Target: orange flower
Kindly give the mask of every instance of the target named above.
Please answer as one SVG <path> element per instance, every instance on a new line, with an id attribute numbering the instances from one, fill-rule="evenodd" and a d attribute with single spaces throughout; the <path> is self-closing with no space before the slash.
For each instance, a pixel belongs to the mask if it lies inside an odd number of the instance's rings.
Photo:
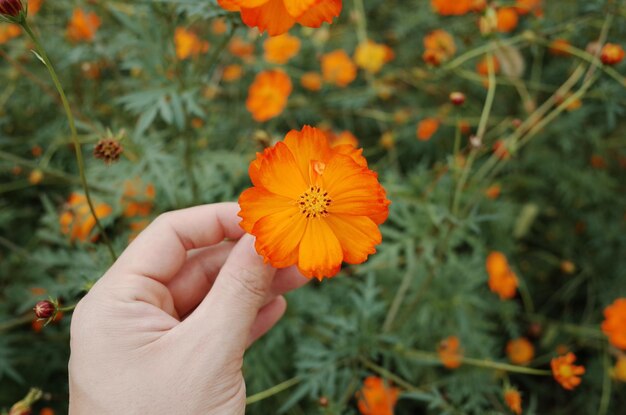
<path id="1" fill-rule="evenodd" d="M 369 376 L 364 381 L 362 389 L 356 394 L 359 412 L 363 415 L 393 415 L 395 406 L 401 391 L 397 388 L 386 385 L 385 381 L 379 377 Z"/>
<path id="2" fill-rule="evenodd" d="M 279 64 L 286 64 L 292 57 L 296 56 L 300 49 L 301 43 L 299 38 L 292 36 L 287 33 L 279 36 L 269 38 L 264 42 L 265 60 L 270 63 Z"/>
<path id="3" fill-rule="evenodd" d="M 15 24 L 0 24 L 0 44 L 3 44 L 14 38 L 18 37 L 21 33 L 21 29 L 19 25 Z"/>
<path id="4" fill-rule="evenodd" d="M 438 344 L 437 352 L 444 366 L 450 369 L 454 369 L 460 367 L 462 363 L 462 351 L 460 348 L 460 341 L 458 337 L 454 336 L 450 336 L 442 341 Z"/>
<path id="5" fill-rule="evenodd" d="M 569 41 L 565 39 L 559 38 L 552 41 L 549 47 L 550 54 L 557 56 L 569 56 L 568 48 L 572 46 Z"/>
<path id="6" fill-rule="evenodd" d="M 231 54 L 245 60 L 249 60 L 253 58 L 254 50 L 255 50 L 254 45 L 244 40 L 240 37 L 233 37 L 228 47 Z"/>
<path id="7" fill-rule="evenodd" d="M 489 66 L 487 57 L 485 57 L 478 63 L 476 69 L 478 73 L 486 77 L 489 73 Z M 495 57 L 492 58 L 494 70 L 495 71 L 493 72 L 497 74 L 500 70 L 500 64 L 499 60 Z"/>
<path id="8" fill-rule="evenodd" d="M 85 41 L 89 42 L 93 41 L 96 33 L 101 24 L 101 20 L 94 12 L 86 13 L 82 9 L 78 8 L 73 11 L 73 14 L 67 28 L 67 35 L 71 42 L 76 42 Z"/>
<path id="9" fill-rule="evenodd" d="M 607 335 L 611 344 L 620 349 L 626 350 L 626 298 L 620 298 L 615 300 L 612 304 L 605 308 L 604 313 L 605 319 L 603 322 L 601 327 L 603 332 Z"/>
<path id="10" fill-rule="evenodd" d="M 267 31 L 270 36 L 280 35 L 286 32 L 297 23 L 304 26 L 317 28 L 321 26 L 323 22 L 332 23 L 333 19 L 339 16 L 342 9 L 342 0 L 218 0 L 218 4 L 223 8 L 230 11 L 239 11 L 243 22 L 250 27 L 256 27 L 262 32 Z"/>
<path id="11" fill-rule="evenodd" d="M 40 409 L 39 415 L 55 415 L 54 409 L 47 407 Z"/>
<path id="12" fill-rule="evenodd" d="M 354 59 L 357 66 L 373 74 L 378 73 L 382 68 L 384 64 L 394 59 L 395 55 L 392 49 L 384 44 L 379 44 L 370 40 L 366 40 L 358 45 L 355 52 Z"/>
<path id="13" fill-rule="evenodd" d="M 226 33 L 228 29 L 228 26 L 224 18 L 213 19 L 211 26 L 211 31 L 216 35 L 221 35 Z"/>
<path id="14" fill-rule="evenodd" d="M 439 129 L 440 123 L 436 118 L 426 118 L 421 120 L 417 127 L 417 138 L 421 141 L 426 141 L 430 140 L 437 131 Z"/>
<path id="15" fill-rule="evenodd" d="M 499 295 L 502 300 L 513 298 L 516 294 L 518 282 L 515 273 L 510 268 L 506 257 L 500 252 L 491 252 L 486 259 L 486 269 L 489 276 L 488 284 L 491 291 Z"/>
<path id="16" fill-rule="evenodd" d="M 132 180 L 126 180 L 124 183 L 124 192 L 121 198 L 120 203 L 124 210 L 122 215 L 128 218 L 149 216 L 152 212 L 154 197 L 155 199 L 155 190 L 154 185 L 150 184 L 144 185 L 139 178 Z"/>
<path id="17" fill-rule="evenodd" d="M 253 119 L 259 122 L 264 122 L 281 114 L 286 106 L 288 98 L 292 91 L 292 83 L 288 75 L 281 70 L 272 70 L 259 73 L 250 87 L 246 104 L 248 111 L 251 112 Z"/>
<path id="18" fill-rule="evenodd" d="M 620 45 L 616 44 L 608 43 L 604 45 L 601 51 L 601 58 L 602 62 L 606 65 L 615 65 L 621 62 L 624 58 L 626 54 L 625 50 Z"/>
<path id="19" fill-rule="evenodd" d="M 424 61 L 430 65 L 437 66 L 451 58 L 457 51 L 453 36 L 444 30 L 439 29 L 431 32 L 425 36 L 424 41 L 425 51 L 423 55 Z"/>
<path id="20" fill-rule="evenodd" d="M 510 153 L 506 147 L 505 141 L 501 140 L 496 140 L 493 145 L 492 148 L 495 154 L 498 158 L 502 160 L 510 158 Z"/>
<path id="21" fill-rule="evenodd" d="M 450 15 L 463 15 L 468 13 L 473 10 L 474 6 L 474 0 L 431 0 L 431 5 L 434 11 L 439 14 L 447 16 Z"/>
<path id="22" fill-rule="evenodd" d="M 196 57 L 204 53 L 208 52 L 210 46 L 208 42 L 202 40 L 194 33 L 182 27 L 179 27 L 175 29 L 174 40 L 176 55 L 179 60 L 183 60 L 192 57 Z"/>
<path id="23" fill-rule="evenodd" d="M 514 31 L 518 24 L 519 18 L 516 9 L 511 7 L 505 7 L 497 10 L 497 31 L 507 33 Z"/>
<path id="24" fill-rule="evenodd" d="M 243 74 L 243 67 L 240 65 L 236 64 L 232 64 L 227 66 L 223 69 L 222 79 L 227 82 L 232 82 L 237 80 L 241 78 Z"/>
<path id="25" fill-rule="evenodd" d="M 28 0 L 28 12 L 29 16 L 33 16 L 37 14 L 41 7 L 42 6 L 43 0 Z"/>
<path id="26" fill-rule="evenodd" d="M 613 367 L 612 373 L 613 377 L 617 380 L 621 382 L 626 382 L 626 356 L 622 355 L 621 354 L 618 358 L 614 368 Z"/>
<path id="27" fill-rule="evenodd" d="M 508 342 L 506 348 L 506 352 L 509 359 L 512 363 L 519 365 L 523 365 L 527 364 L 534 358 L 535 352 L 533 344 L 527 339 L 522 337 L 522 338 L 515 339 Z"/>
<path id="28" fill-rule="evenodd" d="M 522 413 L 522 401 L 520 392 L 514 388 L 507 388 L 504 394 L 504 398 L 505 402 L 511 411 L 516 414 L 521 415 Z"/>
<path id="29" fill-rule="evenodd" d="M 82 193 L 72 193 L 68 199 L 67 206 L 61 214 L 59 220 L 62 234 L 69 235 L 71 241 L 78 240 L 83 242 L 88 240 L 91 235 L 92 231 L 96 224 L 96 220 L 92 215 L 86 197 Z M 99 220 L 111 215 L 112 209 L 108 204 L 100 203 L 94 206 L 95 212 Z"/>
<path id="30" fill-rule="evenodd" d="M 585 373 L 585 367 L 573 365 L 577 357 L 571 352 L 564 356 L 556 357 L 551 360 L 551 367 L 554 378 L 564 388 L 568 390 L 572 390 L 580 384 L 582 379 L 579 377 Z"/>
<path id="31" fill-rule="evenodd" d="M 354 81 L 357 74 L 357 70 L 356 66 L 344 50 L 336 50 L 322 56 L 321 63 L 323 76 L 325 81 L 336 85 L 340 87 L 345 87 Z"/>
<path id="32" fill-rule="evenodd" d="M 498 184 L 494 184 L 486 189 L 485 192 L 485 196 L 490 199 L 494 200 L 498 198 L 500 196 L 501 192 L 501 186 Z"/>
<path id="33" fill-rule="evenodd" d="M 313 91 L 317 91 L 321 90 L 323 81 L 322 77 L 319 73 L 315 72 L 307 72 L 302 75 L 300 81 L 301 85 L 306 89 Z"/>
<path id="34" fill-rule="evenodd" d="M 243 192 L 239 199 L 241 223 L 242 228 L 256 237 L 256 251 L 275 267 L 284 268 L 295 264 L 305 276 L 321 279 L 334 276 L 339 272 L 342 261 L 351 264 L 358 264 L 366 261 L 369 255 L 376 252 L 375 247 L 382 239 L 378 226 L 386 220 L 390 203 L 374 172 L 368 169 L 360 150 L 345 145 L 331 148 L 325 134 L 319 129 L 306 126 L 299 132 L 294 130 L 287 134 L 285 140 L 257 155 L 257 159 L 250 164 L 249 172 L 254 187 Z"/>

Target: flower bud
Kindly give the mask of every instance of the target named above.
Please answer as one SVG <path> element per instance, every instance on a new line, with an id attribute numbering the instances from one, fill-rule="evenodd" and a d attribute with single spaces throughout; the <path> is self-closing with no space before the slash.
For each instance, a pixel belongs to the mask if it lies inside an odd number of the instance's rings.
<path id="1" fill-rule="evenodd" d="M 42 391 L 38 389 L 32 388 L 24 399 L 14 404 L 9 411 L 9 415 L 29 415 L 32 413 L 31 409 L 32 405 L 42 397 Z"/>
<path id="2" fill-rule="evenodd" d="M 0 13 L 6 17 L 10 17 L 17 18 L 24 9 L 23 5 L 21 0 L 0 0 Z"/>
<path id="3" fill-rule="evenodd" d="M 42 319 L 48 319 L 52 317 L 56 311 L 56 306 L 51 301 L 45 300 L 37 303 L 33 309 L 37 318 Z"/>
<path id="4" fill-rule="evenodd" d="M 96 145 L 93 153 L 95 158 L 103 160 L 107 165 L 111 164 L 119 160 L 120 157 L 123 152 L 123 147 L 117 139 L 111 138 L 102 138 Z"/>
<path id="5" fill-rule="evenodd" d="M 461 92 L 455 91 L 450 94 L 449 98 L 452 104 L 456 106 L 460 106 L 464 104 L 466 99 L 466 95 Z"/>

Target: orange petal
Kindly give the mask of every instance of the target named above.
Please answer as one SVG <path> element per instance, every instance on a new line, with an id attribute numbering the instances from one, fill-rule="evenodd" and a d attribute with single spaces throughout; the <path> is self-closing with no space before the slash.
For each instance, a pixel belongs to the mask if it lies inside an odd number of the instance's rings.
<path id="1" fill-rule="evenodd" d="M 330 158 L 331 152 L 326 135 L 319 129 L 308 126 L 306 126 L 300 131 L 292 130 L 286 136 L 284 140 L 285 145 L 289 148 L 296 159 L 297 164 L 303 177 L 310 183 L 310 164 L 312 160 L 324 161 Z"/>
<path id="2" fill-rule="evenodd" d="M 263 153 L 256 152 L 256 160 L 252 161 L 249 167 L 249 175 L 253 185 L 256 186 L 260 186 L 260 182 L 259 175 L 262 161 L 265 157 L 271 150 L 269 147 L 265 149 Z"/>
<path id="3" fill-rule="evenodd" d="M 386 218 L 389 203 L 386 199 L 384 191 L 378 182 L 376 173 L 357 165 L 352 158 L 341 154 L 335 154 L 327 164 L 323 178 L 323 187 L 330 195 L 332 202 L 328 210 L 332 214 L 345 214 L 359 216 L 368 216 L 377 223 Z"/>
<path id="4" fill-rule="evenodd" d="M 242 8 L 253 8 L 261 6 L 268 2 L 270 0 L 226 0 L 227 3 L 238 6 Z M 224 0 L 221 0 L 220 3 L 221 4 Z"/>
<path id="5" fill-rule="evenodd" d="M 332 23 L 333 18 L 337 17 L 340 15 L 342 8 L 342 0 L 322 0 L 320 3 L 310 9 L 298 18 L 297 21 L 304 26 L 317 28 L 320 27 L 323 22 Z"/>
<path id="6" fill-rule="evenodd" d="M 313 219 L 307 221 L 307 226 L 300 244 L 299 251 L 299 258 L 298 267 L 303 274 L 308 277 L 315 277 L 320 280 L 324 277 L 333 277 L 340 269 L 343 256 L 341 245 L 335 234 L 325 220 L 321 219 Z"/>
<path id="7" fill-rule="evenodd" d="M 363 149 L 359 149 L 349 144 L 341 144 L 333 147 L 333 151 L 349 156 L 359 165 L 363 167 L 368 167 L 367 161 L 362 155 Z"/>
<path id="8" fill-rule="evenodd" d="M 365 216 L 335 215 L 332 214 L 324 218 L 329 225 L 338 239 L 342 247 L 344 262 L 352 264 L 358 264 L 366 262 L 368 255 L 376 253 L 375 246 L 382 242 L 382 237 L 377 225 L 369 218 Z"/>
<path id="9" fill-rule="evenodd" d="M 240 7 L 237 3 L 236 5 L 236 0 L 218 0 L 218 4 L 224 9 L 230 11 L 240 11 Z"/>
<path id="10" fill-rule="evenodd" d="M 288 198 L 274 194 L 262 188 L 256 187 L 252 187 L 244 191 L 241 195 L 238 202 L 241 210 L 238 214 L 242 219 L 240 226 L 251 234 L 254 226 L 261 218 L 283 211 L 289 210 L 295 206 L 294 202 Z"/>
<path id="11" fill-rule="evenodd" d="M 310 9 L 317 4 L 321 2 L 321 0 L 283 0 L 286 8 L 288 12 L 292 17 L 297 18 L 301 16 Z"/>
<path id="12" fill-rule="evenodd" d="M 260 7 L 252 8 L 248 8 L 242 7 L 241 14 L 243 22 L 250 27 L 256 27 L 262 32 L 267 31 L 270 36 L 275 36 L 286 32 L 295 24 L 296 20 L 290 15 L 285 7 L 283 0 L 269 0 Z"/>
<path id="13" fill-rule="evenodd" d="M 263 187 L 272 193 L 290 198 L 294 200 L 298 198 L 308 187 L 303 177 L 300 173 L 294 157 L 290 150 L 283 142 L 279 142 L 272 150 L 268 152 L 261 164 L 261 168 L 259 172 L 259 179 Z"/>
<path id="14" fill-rule="evenodd" d="M 296 264 L 298 261 L 298 248 L 306 228 L 307 222 L 304 217 L 295 206 L 291 208 L 283 210 L 279 212 L 262 218 L 255 224 L 252 232 L 256 237 L 256 241 L 255 246 L 258 253 L 268 260 L 273 267 L 282 268 Z"/>

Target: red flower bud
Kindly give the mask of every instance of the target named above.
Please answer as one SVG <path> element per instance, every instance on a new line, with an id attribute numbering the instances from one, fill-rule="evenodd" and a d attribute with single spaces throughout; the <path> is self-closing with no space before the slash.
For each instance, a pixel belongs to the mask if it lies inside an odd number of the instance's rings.
<path id="1" fill-rule="evenodd" d="M 42 319 L 47 319 L 53 316 L 56 310 L 55 305 L 51 301 L 45 300 L 37 303 L 33 309 L 37 318 Z"/>
<path id="2" fill-rule="evenodd" d="M 449 97 L 452 104 L 457 106 L 461 106 L 465 103 L 466 97 L 462 92 L 452 92 Z"/>
<path id="3" fill-rule="evenodd" d="M 21 0 L 0 0 L 0 14 L 13 17 L 17 17 L 23 10 L 23 5 Z"/>

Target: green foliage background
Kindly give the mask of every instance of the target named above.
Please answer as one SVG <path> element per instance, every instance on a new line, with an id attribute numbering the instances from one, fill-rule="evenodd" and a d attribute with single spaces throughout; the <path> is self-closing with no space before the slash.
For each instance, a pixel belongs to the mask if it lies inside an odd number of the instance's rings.
<path id="1" fill-rule="evenodd" d="M 295 28 L 291 32 L 302 39 L 302 52 L 283 68 L 295 82 L 286 112 L 264 125 L 253 122 L 243 103 L 255 73 L 273 66 L 262 60 L 262 38 L 247 34 L 236 14 L 227 14 L 209 0 L 112 1 L 48 0 L 32 21 L 59 73 L 75 112 L 95 198 L 115 207 L 104 223 L 118 253 L 126 246 L 130 230 L 119 203 L 124 180 L 138 176 L 157 187 L 154 214 L 197 204 L 234 200 L 249 185 L 246 166 L 260 148 L 257 136 L 280 140 L 288 130 L 310 124 L 351 131 L 358 137 L 373 168 L 378 171 L 392 201 L 390 219 L 382 227 L 384 242 L 367 264 L 346 268 L 338 278 L 310 285 L 289 295 L 289 312 L 280 324 L 247 353 L 245 370 L 249 395 L 270 389 L 269 398 L 250 404 L 249 414 L 356 414 L 354 395 L 366 375 L 387 375 L 404 390 L 396 414 L 508 414 L 502 399 L 503 384 L 510 383 L 522 390 L 525 414 L 617 414 L 626 404 L 626 386 L 609 377 L 615 354 L 599 329 L 603 308 L 626 293 L 625 63 L 608 72 L 583 50 L 607 28 L 607 40 L 626 45 L 626 6 L 620 1 L 582 0 L 546 1 L 544 18 L 524 16 L 514 34 L 481 37 L 475 14 L 459 17 L 438 17 L 423 0 L 364 0 L 364 16 L 358 0 L 346 0 L 340 21 L 318 30 Z M 47 392 L 45 405 L 64 413 L 67 409 L 67 373 L 70 316 L 36 334 L 30 328 L 30 310 L 38 299 L 29 288 L 44 287 L 50 295 L 72 305 L 111 263 L 103 243 L 71 243 L 60 231 L 58 213 L 71 191 L 81 190 L 66 121 L 44 67 L 29 50 L 29 41 L 23 36 L 0 46 L 0 409 L 7 409 L 34 385 Z M 550 376 L 534 376 L 466 364 L 454 371 L 444 369 L 432 355 L 442 338 L 459 335 L 466 356 L 486 362 L 508 363 L 503 349 L 509 339 L 529 335 L 530 326 L 542 328 L 532 339 L 537 355 L 529 367 L 547 369 L 558 344 L 571 348 L 588 371 L 575 392 L 564 391 Z M 326 85 L 320 93 L 306 91 L 297 84 L 303 71 L 319 71 L 319 55 L 341 47 L 351 54 L 364 35 L 393 47 L 397 58 L 376 75 L 361 73 L 346 90 Z M 591 78 L 581 109 L 560 113 L 508 159 L 479 182 L 477 173 L 490 159 L 492 143 L 515 133 L 514 119 L 527 120 L 530 101 L 536 109 L 580 67 L 593 73 L 575 83 L 572 94 Z M 525 66 L 520 77 L 499 74 L 494 104 L 480 151 L 471 151 L 467 136 L 462 136 L 460 154 L 475 162 L 464 170 L 454 152 L 457 119 L 469 120 L 475 134 L 488 92 L 474 66 L 487 50 L 503 43 L 519 51 Z M 484 261 L 490 250 L 504 251 L 519 277 L 521 295 L 507 302 L 488 290 Z M 459 50 L 453 62 L 433 70 L 421 61 L 423 35 L 440 27 L 453 34 Z M 64 31 L 74 6 L 95 11 L 104 21 L 93 43 L 69 44 Z M 219 50 L 230 34 L 213 35 L 210 24 L 216 17 L 224 17 L 233 31 L 255 43 L 257 59 L 249 63 Z M 180 61 L 174 56 L 173 33 L 177 26 L 189 26 L 212 44 L 210 52 L 197 59 Z M 125 131 L 125 158 L 109 167 L 91 157 L 91 148 L 107 131 Z M 442 116 L 443 126 L 429 142 L 419 142 L 415 136 L 416 123 L 427 116 Z M 567 38 L 581 53 L 577 56 L 551 56 L 545 46 L 555 38 Z M 234 84 L 220 81 L 224 66 L 233 63 L 244 65 L 244 77 Z M 102 65 L 100 79 L 87 80 L 81 68 L 86 61 Z M 456 89 L 467 94 L 467 103 L 458 109 L 449 105 L 448 94 Z M 494 201 L 483 196 L 486 186 L 499 182 L 503 195 Z M 27 174 L 35 168 L 44 172 L 42 184 L 30 185 Z M 385 132 L 395 136 L 395 148 L 385 149 L 378 141 Z M 577 270 L 569 276 L 559 268 L 563 260 L 573 261 Z M 592 168 L 591 155 L 603 157 L 606 167 Z M 407 110 L 408 120 L 399 123 L 394 114 Z M 31 156 L 32 146 L 44 148 L 42 157 Z M 201 129 L 190 126 L 193 117 L 205 121 Z M 328 407 L 319 405 L 320 397 L 328 398 Z M 17 177 L 12 171 L 16 165 L 24 170 Z"/>

